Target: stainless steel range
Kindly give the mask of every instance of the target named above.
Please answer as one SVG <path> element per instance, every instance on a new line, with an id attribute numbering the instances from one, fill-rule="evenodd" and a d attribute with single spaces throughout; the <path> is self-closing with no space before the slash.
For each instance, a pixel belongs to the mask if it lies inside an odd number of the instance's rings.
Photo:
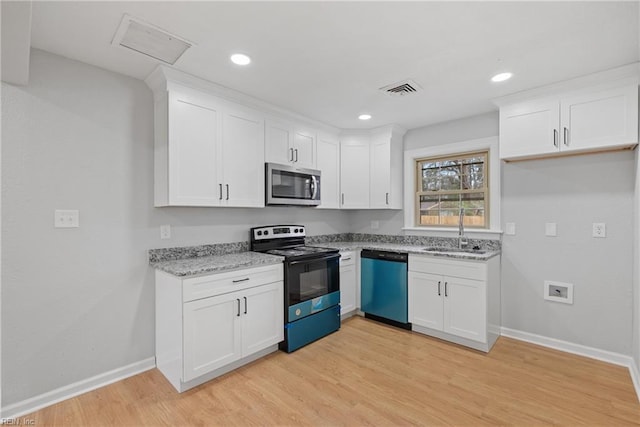
<path id="1" fill-rule="evenodd" d="M 305 245 L 305 227 L 298 225 L 279 225 L 252 228 L 250 240 L 251 250 L 285 257 L 284 264 L 284 296 L 285 318 L 284 333 L 285 339 L 279 347 L 286 352 L 291 352 L 335 331 L 340 328 L 339 253 L 337 249 L 322 248 Z"/>

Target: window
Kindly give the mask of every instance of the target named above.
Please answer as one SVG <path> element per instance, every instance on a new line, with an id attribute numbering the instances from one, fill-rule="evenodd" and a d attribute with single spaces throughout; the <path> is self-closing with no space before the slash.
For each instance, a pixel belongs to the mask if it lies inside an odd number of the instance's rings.
<path id="1" fill-rule="evenodd" d="M 488 151 L 484 151 L 439 157 L 415 159 L 417 181 L 416 190 L 416 226 L 435 226 L 450 227 L 458 225 L 461 208 L 463 213 L 463 222 L 465 227 L 489 228 Z"/>

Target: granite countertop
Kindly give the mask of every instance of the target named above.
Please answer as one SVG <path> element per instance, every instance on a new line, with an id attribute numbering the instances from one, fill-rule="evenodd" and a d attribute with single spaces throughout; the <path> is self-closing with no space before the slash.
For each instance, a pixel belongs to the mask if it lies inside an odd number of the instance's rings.
<path id="1" fill-rule="evenodd" d="M 384 250 L 394 252 L 398 252 L 450 258 L 472 260 L 487 260 L 495 256 L 500 255 L 501 250 L 488 250 L 483 253 L 449 252 L 439 252 L 433 251 L 425 252 L 424 249 L 427 245 L 407 245 L 377 242 L 356 242 L 333 242 L 315 243 L 311 245 L 314 246 L 339 249 L 341 252 L 345 251 L 363 249 Z"/>
<path id="2" fill-rule="evenodd" d="M 263 265 L 279 264 L 283 262 L 284 257 L 248 251 L 220 255 L 204 256 L 173 260 L 163 261 L 151 263 L 152 267 L 179 277 L 192 276 L 233 270 L 243 268 L 248 268 Z"/>

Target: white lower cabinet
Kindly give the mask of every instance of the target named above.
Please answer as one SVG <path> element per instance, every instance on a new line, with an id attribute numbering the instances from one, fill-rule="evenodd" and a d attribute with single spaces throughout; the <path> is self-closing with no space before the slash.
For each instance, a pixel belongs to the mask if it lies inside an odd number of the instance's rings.
<path id="1" fill-rule="evenodd" d="M 357 286 L 356 275 L 356 271 L 355 252 L 342 252 L 340 260 L 340 292 L 341 316 L 344 318 L 354 314 L 356 309 L 356 290 Z"/>
<path id="2" fill-rule="evenodd" d="M 279 264 L 192 278 L 183 279 L 160 271 L 156 271 L 156 366 L 180 393 L 278 349 L 277 344 L 283 340 L 284 325 L 283 296 L 283 265 Z"/>
<path id="3" fill-rule="evenodd" d="M 499 275 L 500 257 L 496 256 L 486 261 L 457 260 L 417 255 L 409 255 L 408 287 L 408 315 L 413 330 L 419 332 L 445 339 L 484 351 L 489 351 L 499 335 L 500 323 L 500 280 Z"/>

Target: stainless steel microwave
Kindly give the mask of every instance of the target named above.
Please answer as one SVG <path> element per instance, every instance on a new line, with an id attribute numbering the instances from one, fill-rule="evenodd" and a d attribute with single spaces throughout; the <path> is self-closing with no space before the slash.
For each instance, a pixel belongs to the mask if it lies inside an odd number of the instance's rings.
<path id="1" fill-rule="evenodd" d="M 315 206 L 319 205 L 321 201 L 321 172 L 317 170 L 299 168 L 286 165 L 271 163 L 266 163 L 266 205 L 292 205 Z"/>

